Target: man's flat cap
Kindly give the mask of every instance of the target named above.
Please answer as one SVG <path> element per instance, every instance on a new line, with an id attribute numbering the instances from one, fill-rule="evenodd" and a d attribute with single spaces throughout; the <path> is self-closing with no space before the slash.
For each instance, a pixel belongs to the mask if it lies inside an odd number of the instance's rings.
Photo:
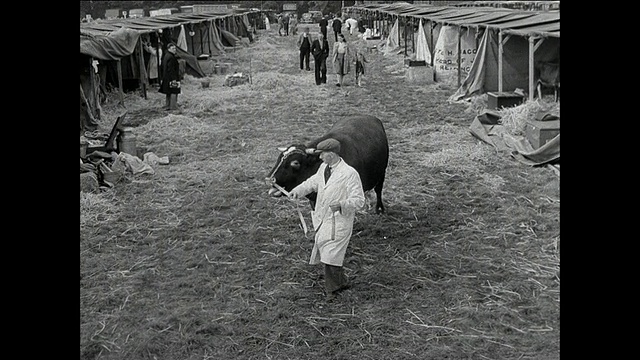
<path id="1" fill-rule="evenodd" d="M 319 143 L 318 144 L 316 148 L 316 153 L 319 153 L 325 151 L 329 151 L 338 154 L 340 151 L 341 146 L 339 141 L 332 138 L 329 138 L 324 140 Z"/>

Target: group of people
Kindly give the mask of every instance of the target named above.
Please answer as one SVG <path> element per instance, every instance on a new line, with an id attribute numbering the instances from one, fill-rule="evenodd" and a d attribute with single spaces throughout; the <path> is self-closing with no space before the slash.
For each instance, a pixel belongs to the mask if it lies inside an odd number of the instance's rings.
<path id="1" fill-rule="evenodd" d="M 163 53 L 162 49 L 161 42 L 158 42 L 157 47 L 152 46 L 149 40 L 144 41 L 143 47 L 150 55 L 146 70 L 149 78 L 150 84 L 155 84 L 159 82 L 159 92 L 165 95 L 165 104 L 162 110 L 178 110 L 178 96 L 181 92 L 180 83 L 181 78 L 179 61 L 177 55 L 177 46 L 174 42 L 169 42 L 166 47 L 166 52 Z"/>
<path id="2" fill-rule="evenodd" d="M 334 18 L 331 25 L 335 36 L 335 42 L 331 53 L 327 35 L 328 20 L 324 16 L 319 23 L 320 33 L 315 40 L 311 38 L 308 27 L 304 28 L 298 39 L 297 43 L 300 53 L 300 69 L 310 71 L 310 56 L 314 57 L 314 72 L 316 85 L 326 84 L 327 80 L 327 60 L 332 53 L 332 67 L 337 77 L 336 86 L 342 87 L 344 82 L 344 76 L 350 73 L 352 60 L 355 65 L 355 78 L 357 86 L 361 86 L 362 80 L 365 70 L 367 61 L 361 50 L 351 50 L 346 41 L 345 37 L 342 33 L 342 23 L 340 18 Z M 180 85 L 180 75 L 176 44 L 172 42 L 167 44 L 164 56 L 160 46 L 156 48 L 145 42 L 144 49 L 151 54 L 147 70 L 152 84 L 159 79 L 159 92 L 166 95 L 164 110 L 178 110 L 177 102 L 178 96 L 181 92 Z M 279 22 L 281 26 L 279 30 L 280 35 L 288 35 L 291 22 L 289 15 L 285 14 Z M 296 34 L 297 25 L 294 18 L 293 33 Z M 267 29 L 269 26 L 267 17 L 266 21 Z M 162 71 L 157 71 L 160 66 Z"/>
<path id="3" fill-rule="evenodd" d="M 310 55 L 314 57 L 315 73 L 315 81 L 317 86 L 326 83 L 327 79 L 327 60 L 332 53 L 332 67 L 337 77 L 336 86 L 342 87 L 344 82 L 344 76 L 350 73 L 351 69 L 351 62 L 355 63 L 355 76 L 357 86 L 361 86 L 362 78 L 365 73 L 365 63 L 368 62 L 365 57 L 363 52 L 356 49 L 352 50 L 348 44 L 344 35 L 340 32 L 336 32 L 334 27 L 334 31 L 336 39 L 331 53 L 329 50 L 329 43 L 326 37 L 326 22 L 323 31 L 323 25 L 320 23 L 321 30 L 316 39 L 312 39 L 308 28 L 304 28 L 302 33 L 299 35 L 297 43 L 300 53 L 300 69 L 310 71 Z M 333 19 L 335 24 L 340 19 Z"/>

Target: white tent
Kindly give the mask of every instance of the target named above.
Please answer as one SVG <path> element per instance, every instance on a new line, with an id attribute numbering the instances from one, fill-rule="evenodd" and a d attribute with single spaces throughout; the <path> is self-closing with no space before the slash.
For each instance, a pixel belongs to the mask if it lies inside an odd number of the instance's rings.
<path id="1" fill-rule="evenodd" d="M 431 62 L 431 53 L 429 49 L 427 40 L 426 33 L 423 26 L 423 20 L 421 19 L 419 23 L 418 32 L 416 38 L 416 60 L 420 61 L 424 61 L 428 64 L 432 63 Z"/>

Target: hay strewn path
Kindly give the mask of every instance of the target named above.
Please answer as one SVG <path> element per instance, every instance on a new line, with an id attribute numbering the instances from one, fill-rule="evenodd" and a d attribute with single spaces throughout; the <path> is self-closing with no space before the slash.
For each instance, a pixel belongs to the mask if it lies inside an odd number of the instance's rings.
<path id="1" fill-rule="evenodd" d="M 472 137 L 468 128 L 476 113 L 473 105 L 450 104 L 445 100 L 456 90 L 439 84 L 420 86 L 405 81 L 402 55 L 371 54 L 363 89 L 355 86 L 351 76 L 344 88 L 335 88 L 333 73 L 325 86 L 315 86 L 313 72 L 299 71 L 295 37 L 278 37 L 276 29 L 269 34 L 261 32 L 255 44 L 224 55 L 237 72 L 251 73 L 252 84 L 224 88 L 224 76 L 212 75 L 210 88 L 202 89 L 199 80 L 187 76 L 179 101 L 183 111 L 171 114 L 159 110 L 165 98 L 152 90 L 145 101 L 138 93 L 126 95 L 129 125 L 134 126 L 139 147 L 170 159 L 170 165 L 157 165 L 155 175 L 130 175 L 102 194 L 81 194 L 80 359 L 558 359 L 560 326 L 559 231 L 559 177 L 548 169 L 527 167 Z M 307 264 L 313 236 L 304 237 L 294 204 L 282 199 L 269 199 L 263 180 L 278 157 L 276 147 L 307 140 L 325 132 L 338 118 L 360 113 L 374 114 L 384 121 L 392 150 L 383 197 L 388 213 L 380 217 L 370 212 L 358 213 L 345 267 L 355 286 L 341 295 L 336 303 L 324 303 L 322 269 Z M 111 101 L 104 109 L 103 129 L 107 132 L 122 109 Z M 308 207 L 301 208 L 309 225 Z"/>

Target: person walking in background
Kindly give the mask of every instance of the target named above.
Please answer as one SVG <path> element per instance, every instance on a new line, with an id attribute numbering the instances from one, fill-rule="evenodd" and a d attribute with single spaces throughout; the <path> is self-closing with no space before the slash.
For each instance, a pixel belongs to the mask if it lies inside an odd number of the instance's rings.
<path id="1" fill-rule="evenodd" d="M 327 37 L 327 30 L 328 22 L 326 14 L 325 16 L 323 16 L 319 23 L 320 31 L 324 38 L 326 39 Z"/>
<path id="2" fill-rule="evenodd" d="M 296 14 L 292 14 L 290 21 L 290 28 L 293 36 L 297 35 L 297 23 L 298 23 Z"/>
<path id="3" fill-rule="evenodd" d="M 355 29 L 356 30 L 358 26 L 358 21 L 355 19 L 351 17 L 345 21 L 347 28 L 348 32 L 349 30 L 350 35 L 353 35 Z"/>
<path id="4" fill-rule="evenodd" d="M 333 52 L 333 69 L 337 76 L 337 86 L 341 87 L 343 85 L 343 81 L 344 75 L 348 74 L 350 70 L 349 49 L 345 38 L 343 34 L 338 34 L 338 41 L 334 43 Z"/>
<path id="5" fill-rule="evenodd" d="M 369 62 L 365 58 L 363 51 L 356 49 L 355 56 L 355 75 L 356 83 L 358 87 L 361 87 L 361 81 L 365 73 L 365 63 Z"/>
<path id="6" fill-rule="evenodd" d="M 279 36 L 283 36 L 283 33 L 284 27 L 282 15 L 278 15 L 278 17 L 277 19 L 279 28 L 278 29 Z"/>
<path id="7" fill-rule="evenodd" d="M 149 59 L 147 66 L 147 70 L 149 81 L 149 83 L 154 85 L 158 84 L 159 72 L 159 60 L 161 63 L 162 57 L 162 50 L 160 44 L 158 43 L 157 49 L 148 41 L 143 42 L 143 49 L 150 54 Z"/>
<path id="8" fill-rule="evenodd" d="M 315 150 L 323 162 L 316 173 L 290 191 L 293 199 L 304 198 L 308 193 L 317 192 L 315 211 L 311 212 L 313 226 L 315 230 L 315 239 L 309 263 L 310 265 L 324 264 L 324 275 L 326 298 L 328 302 L 333 301 L 338 292 L 350 288 L 350 284 L 343 267 L 344 258 L 352 234 L 355 217 L 355 213 L 365 205 L 365 198 L 360 176 L 356 170 L 345 162 L 339 155 L 341 147 L 340 142 L 332 138 L 319 142 Z"/>
<path id="9" fill-rule="evenodd" d="M 338 42 L 338 35 L 341 34 L 342 24 L 342 23 L 339 17 L 335 17 L 333 20 L 332 24 L 332 28 L 334 32 L 335 40 L 335 42 Z"/>
<path id="10" fill-rule="evenodd" d="M 365 30 L 362 36 L 364 40 L 366 40 L 370 39 L 373 35 L 371 28 L 366 24 L 365 23 L 364 28 Z"/>
<path id="11" fill-rule="evenodd" d="M 311 41 L 308 33 L 308 29 L 309 28 L 305 27 L 302 32 L 299 36 L 297 43 L 300 53 L 300 69 L 303 70 L 303 69 L 310 70 L 310 55 Z"/>
<path id="12" fill-rule="evenodd" d="M 162 80 L 160 85 L 159 92 L 166 95 L 166 102 L 163 108 L 165 110 L 177 110 L 177 102 L 178 96 L 181 92 L 180 83 L 180 78 L 179 63 L 176 56 L 177 48 L 176 44 L 171 42 L 167 46 L 167 51 L 162 60 Z"/>
<path id="13" fill-rule="evenodd" d="M 315 78 L 316 86 L 326 82 L 327 78 L 326 75 L 327 71 L 326 64 L 326 60 L 329 55 L 329 44 L 326 38 L 323 34 L 319 34 L 317 39 L 312 42 L 311 49 L 311 53 L 314 58 L 315 74 Z"/>
<path id="14" fill-rule="evenodd" d="M 359 18 L 357 22 L 358 32 L 360 32 L 362 35 L 365 31 L 365 22 L 363 18 Z"/>
<path id="15" fill-rule="evenodd" d="M 265 13 L 264 18 L 264 22 L 265 28 L 268 32 L 271 29 L 270 24 L 270 22 L 268 17 Z"/>
<path id="16" fill-rule="evenodd" d="M 287 12 L 283 16 L 283 27 L 284 25 L 283 31 L 285 36 L 288 36 L 289 34 L 289 26 L 290 18 Z"/>

